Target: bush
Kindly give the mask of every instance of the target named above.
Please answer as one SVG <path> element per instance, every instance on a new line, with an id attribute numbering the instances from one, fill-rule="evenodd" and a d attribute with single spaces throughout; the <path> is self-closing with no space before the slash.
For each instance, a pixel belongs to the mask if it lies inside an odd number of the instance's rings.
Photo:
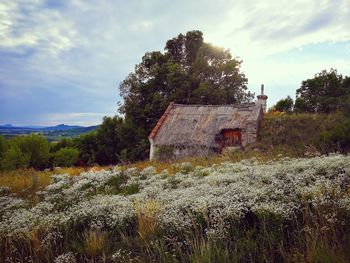
<path id="1" fill-rule="evenodd" d="M 56 152 L 63 148 L 67 148 L 74 147 L 75 145 L 73 139 L 69 138 L 63 138 L 63 139 L 57 142 L 52 142 L 50 146 L 50 152 Z"/>
<path id="2" fill-rule="evenodd" d="M 4 155 L 4 154 L 6 150 L 6 139 L 2 136 L 0 136 L 0 161 Z"/>
<path id="3" fill-rule="evenodd" d="M 41 135 L 32 134 L 27 136 L 17 136 L 8 141 L 6 147 L 1 163 L 1 167 L 6 170 L 27 167 L 32 167 L 36 169 L 43 169 L 47 167 L 49 162 L 49 144 L 46 138 Z"/>
<path id="4" fill-rule="evenodd" d="M 96 132 L 91 132 L 86 134 L 82 135 L 75 139 L 75 144 L 79 151 L 80 152 L 79 159 L 80 160 L 87 165 L 91 165 L 95 163 L 96 161 L 96 154 L 98 150 L 97 138 L 96 137 Z"/>
<path id="5" fill-rule="evenodd" d="M 28 153 L 24 153 L 20 150 L 19 146 L 15 144 L 16 145 L 11 146 L 4 154 L 2 159 L 1 160 L 0 166 L 1 170 L 14 170 L 20 168 L 25 168 L 29 166 L 30 162 L 30 156 Z"/>
<path id="6" fill-rule="evenodd" d="M 318 142 L 319 146 L 323 152 L 332 152 L 337 151 L 345 153 L 350 151 L 350 118 L 347 119 L 342 121 L 338 123 L 328 131 L 325 131 L 320 134 Z"/>
<path id="7" fill-rule="evenodd" d="M 293 108 L 293 104 L 294 104 L 293 100 L 290 96 L 286 97 L 288 98 L 282 99 L 276 103 L 275 108 L 277 111 L 284 112 L 292 112 Z"/>
<path id="8" fill-rule="evenodd" d="M 69 167 L 75 164 L 79 156 L 79 152 L 77 149 L 71 148 L 63 148 L 52 154 L 54 155 L 53 156 L 52 161 L 53 166 Z"/>

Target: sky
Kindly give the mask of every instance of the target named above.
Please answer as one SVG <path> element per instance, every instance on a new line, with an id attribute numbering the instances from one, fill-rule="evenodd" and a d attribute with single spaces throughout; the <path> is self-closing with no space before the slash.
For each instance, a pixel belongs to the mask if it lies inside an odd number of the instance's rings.
<path id="1" fill-rule="evenodd" d="M 127 0 L 0 0 L 0 124 L 10 123 L 14 125 L 44 125 L 71 124 L 87 126 L 101 123 L 103 116 L 112 116 L 119 113 L 117 103 L 122 101 L 119 95 L 119 84 L 134 68 L 140 61 L 145 52 L 157 50 L 163 51 L 166 40 L 191 30 L 202 30 L 205 41 L 230 50 L 231 54 L 243 61 L 241 70 L 247 76 L 249 90 L 258 94 L 262 83 L 268 96 L 268 107 L 289 95 L 295 98 L 295 92 L 303 80 L 311 78 L 317 73 L 325 69 L 336 68 L 341 75 L 350 76 L 350 0 L 258 0 L 254 1 L 250 0 L 202 0 L 198 1 L 184 0 Z"/>

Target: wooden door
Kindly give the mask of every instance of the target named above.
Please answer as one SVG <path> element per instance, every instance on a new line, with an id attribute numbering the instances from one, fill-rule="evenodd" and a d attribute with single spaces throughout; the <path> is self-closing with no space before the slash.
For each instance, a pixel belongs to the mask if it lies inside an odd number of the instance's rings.
<path id="1" fill-rule="evenodd" d="M 226 130 L 223 132 L 224 142 L 224 147 L 241 146 L 241 131 L 239 130 L 233 130 L 229 129 L 231 130 Z"/>

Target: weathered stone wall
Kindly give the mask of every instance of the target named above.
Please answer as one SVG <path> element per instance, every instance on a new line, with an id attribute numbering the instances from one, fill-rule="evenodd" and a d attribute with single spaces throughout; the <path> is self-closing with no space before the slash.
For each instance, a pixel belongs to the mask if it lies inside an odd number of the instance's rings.
<path id="1" fill-rule="evenodd" d="M 166 146 L 162 146 L 158 147 L 153 145 L 152 144 L 151 149 L 153 148 L 153 150 L 151 150 L 152 154 L 150 154 L 150 159 L 153 160 L 161 160 L 174 159 L 178 159 L 195 156 L 201 156 L 205 157 L 213 155 L 218 153 L 218 149 L 211 148 L 199 146 L 194 147 L 192 146 L 184 147 Z"/>

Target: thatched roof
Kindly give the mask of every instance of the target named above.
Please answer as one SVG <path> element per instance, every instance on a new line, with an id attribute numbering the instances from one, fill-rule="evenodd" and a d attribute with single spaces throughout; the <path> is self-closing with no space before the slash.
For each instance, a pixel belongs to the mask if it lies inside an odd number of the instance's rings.
<path id="1" fill-rule="evenodd" d="M 261 105 L 256 105 L 255 103 L 236 105 L 189 105 L 175 104 L 171 103 L 151 133 L 149 138 L 153 140 L 154 145 L 158 146 L 160 145 L 197 146 L 216 147 L 215 136 L 224 129 L 234 129 L 236 128 L 245 129 L 250 121 L 256 121 L 259 117 L 259 115 L 262 110 Z"/>

